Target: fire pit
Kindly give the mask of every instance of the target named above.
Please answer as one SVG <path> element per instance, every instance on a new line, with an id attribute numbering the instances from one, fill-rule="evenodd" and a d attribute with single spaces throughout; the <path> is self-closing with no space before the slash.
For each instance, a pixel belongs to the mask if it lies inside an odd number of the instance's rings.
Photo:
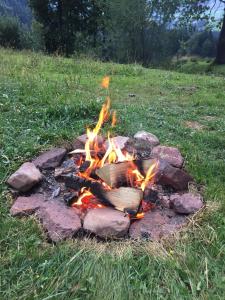
<path id="1" fill-rule="evenodd" d="M 102 107 L 97 124 L 93 129 L 88 128 L 87 133 L 75 139 L 70 151 L 63 148 L 55 148 L 42 154 L 31 162 L 24 163 L 7 181 L 12 189 L 15 200 L 10 212 L 14 216 L 24 216 L 35 214 L 40 221 L 50 240 L 55 242 L 72 237 L 87 235 L 106 239 L 125 238 L 156 240 L 175 232 L 187 224 L 189 217 L 202 208 L 203 204 L 202 197 L 197 193 L 189 192 L 189 186 L 193 183 L 193 179 L 183 168 L 184 160 L 179 150 L 173 147 L 162 146 L 156 136 L 150 133 L 143 131 L 138 132 L 133 138 L 121 136 L 112 137 L 109 130 L 107 137 L 100 133 L 103 126 L 107 121 L 113 128 L 116 123 L 116 113 L 110 111 L 110 98 L 108 97 Z M 109 77 L 104 77 L 102 87 L 108 89 L 109 83 Z"/>

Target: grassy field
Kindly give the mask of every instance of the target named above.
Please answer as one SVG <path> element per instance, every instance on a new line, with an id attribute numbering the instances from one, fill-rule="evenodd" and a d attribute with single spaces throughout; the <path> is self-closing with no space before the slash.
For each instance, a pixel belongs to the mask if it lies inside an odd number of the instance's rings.
<path id="1" fill-rule="evenodd" d="M 98 300 L 157 299 L 169 300 L 174 299 L 224 299 L 225 281 L 225 80 L 222 76 L 190 75 L 160 70 L 146 69 L 136 65 L 120 65 L 84 60 L 80 61 L 29 53 L 18 53 L 6 50 L 0 50 L 0 180 L 1 184 L 0 233 L 1 260 L 0 265 L 0 299 L 94 299 Z M 207 208 L 178 236 L 158 244 L 154 243 L 120 242 L 102 243 L 92 240 L 63 242 L 57 245 L 48 244 L 45 240 L 41 228 L 33 218 L 15 219 L 8 214 L 12 201 L 8 194 L 5 179 L 23 162 L 31 158 L 37 153 L 54 145 L 60 145 L 66 140 L 72 140 L 77 135 L 83 133 L 86 125 L 95 122 L 105 94 L 100 87 L 100 81 L 105 74 L 109 74 L 113 80 L 110 89 L 113 108 L 118 109 L 119 123 L 116 130 L 120 134 L 131 135 L 143 128 L 157 135 L 163 144 L 175 146 L 180 148 L 186 160 L 186 167 L 202 188 Z M 137 97 L 128 97 L 134 93 Z"/>

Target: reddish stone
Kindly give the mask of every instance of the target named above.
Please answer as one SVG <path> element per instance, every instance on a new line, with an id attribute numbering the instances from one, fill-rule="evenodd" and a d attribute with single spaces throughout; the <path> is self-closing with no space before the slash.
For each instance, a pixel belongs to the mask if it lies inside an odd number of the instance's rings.
<path id="1" fill-rule="evenodd" d="M 61 163 L 67 152 L 66 153 L 66 149 L 62 148 L 55 148 L 53 149 L 48 151 L 42 154 L 33 161 L 34 165 L 39 168 L 42 169 L 47 169 L 54 168 L 58 167 Z"/>
<path id="2" fill-rule="evenodd" d="M 159 140 L 154 134 L 144 131 L 141 131 L 137 132 L 134 136 L 134 138 L 139 139 L 145 140 L 149 142 L 150 142 L 151 146 L 154 147 L 160 144 Z"/>
<path id="3" fill-rule="evenodd" d="M 39 208 L 44 206 L 45 202 L 43 201 L 45 200 L 43 195 L 39 194 L 35 194 L 29 197 L 18 197 L 12 206 L 10 210 L 10 214 L 13 216 L 25 216 L 30 215 L 36 212 Z"/>
<path id="4" fill-rule="evenodd" d="M 173 196 L 171 200 L 173 208 L 177 213 L 184 214 L 190 214 L 195 213 L 203 207 L 203 203 L 202 198 L 200 195 L 196 195 L 189 193 L 188 193 L 181 195 Z"/>
<path id="5" fill-rule="evenodd" d="M 135 221 L 130 227 L 129 234 L 131 238 L 136 239 L 140 239 L 159 240 L 163 237 L 167 236 L 174 233 L 178 230 L 185 224 L 186 224 L 187 220 L 184 216 L 180 216 L 176 214 L 170 209 L 165 209 L 161 210 L 159 209 L 155 209 L 145 214 L 144 218 L 138 221 Z"/>
<path id="6" fill-rule="evenodd" d="M 42 174 L 40 172 L 35 166 L 33 163 L 27 162 L 26 162 L 13 174 L 11 175 L 7 181 L 8 184 L 12 187 L 20 191 L 25 192 L 29 190 L 35 185 L 39 182 L 40 182 L 42 178 Z"/>
<path id="7" fill-rule="evenodd" d="M 83 226 L 85 230 L 94 233 L 98 236 L 105 238 L 110 238 L 121 237 L 125 235 L 129 229 L 130 221 L 128 216 L 125 216 L 125 214 L 119 211 L 109 208 L 100 208 L 98 209 L 94 209 L 89 211 L 85 217 Z"/>
<path id="8" fill-rule="evenodd" d="M 156 146 L 158 147 L 154 147 L 151 153 L 151 157 L 153 158 L 162 159 L 166 161 L 173 166 L 179 168 L 181 168 L 183 164 L 184 160 L 180 152 L 177 148 L 172 147 L 160 146 Z"/>
<path id="9" fill-rule="evenodd" d="M 188 184 L 193 181 L 193 178 L 187 173 L 181 169 L 177 168 L 174 167 L 167 163 L 166 161 L 160 160 L 160 165 L 158 173 L 156 176 L 156 179 L 157 183 L 170 186 L 177 190 L 187 190 L 188 188 Z"/>
<path id="10" fill-rule="evenodd" d="M 81 228 L 81 223 L 80 219 L 73 208 L 69 208 L 55 200 L 55 201 L 46 202 L 45 207 L 42 207 L 38 212 L 38 216 L 51 241 L 56 242 L 67 239 L 72 238 Z"/>
<path id="11" fill-rule="evenodd" d="M 74 150 L 79 149 L 84 149 L 85 147 L 85 145 L 88 139 L 87 134 L 84 134 L 80 136 L 75 139 L 73 143 L 73 148 Z M 97 138 L 98 145 L 101 147 L 102 146 L 104 142 L 104 138 L 103 137 L 98 135 Z"/>

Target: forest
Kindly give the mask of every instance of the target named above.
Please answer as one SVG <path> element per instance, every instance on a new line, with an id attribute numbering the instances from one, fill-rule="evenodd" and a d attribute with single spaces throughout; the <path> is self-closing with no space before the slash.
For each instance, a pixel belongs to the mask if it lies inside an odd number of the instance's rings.
<path id="1" fill-rule="evenodd" d="M 224 1 L 195 1 L 191 0 L 173 1 L 124 0 L 120 1 L 116 0 L 111 1 L 95 0 L 63 1 L 41 0 L 2 0 L 0 6 L 0 45 L 20 49 L 28 49 L 50 53 L 58 53 L 66 56 L 77 55 L 84 55 L 97 58 L 103 61 L 113 61 L 121 63 L 129 63 L 136 62 L 146 66 L 165 66 L 184 57 L 196 57 L 212 59 L 219 64 L 225 63 L 224 51 L 225 29 L 223 18 Z"/>

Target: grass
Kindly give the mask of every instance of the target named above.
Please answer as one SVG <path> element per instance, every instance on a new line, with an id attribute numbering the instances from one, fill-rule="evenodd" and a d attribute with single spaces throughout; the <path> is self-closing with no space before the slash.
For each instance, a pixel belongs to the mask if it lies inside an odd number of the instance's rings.
<path id="1" fill-rule="evenodd" d="M 223 65 L 215 65 L 212 58 L 206 59 L 207 58 L 202 58 L 195 56 L 197 57 L 184 57 L 180 59 L 177 61 L 174 60 L 170 67 L 175 70 L 183 73 L 196 74 L 207 74 L 213 76 L 220 76 L 224 77 L 225 75 L 225 66 Z"/>
<path id="2" fill-rule="evenodd" d="M 107 299 L 158 299 L 168 300 L 175 299 L 224 299 L 225 279 L 225 183 L 225 82 L 223 77 L 183 74 L 169 71 L 146 69 L 136 65 L 120 65 L 84 60 L 80 61 L 24 52 L 19 53 L 0 49 L 0 165 L 1 199 L 0 217 L 1 275 L 0 299 Z M 159 244 L 153 243 L 120 242 L 100 243 L 94 240 L 81 241 L 77 240 L 64 242 L 57 245 L 48 244 L 45 240 L 41 228 L 33 218 L 12 218 L 8 212 L 12 201 L 8 194 L 5 179 L 23 162 L 31 158 L 40 151 L 72 139 L 84 131 L 85 125 L 94 123 L 105 96 L 99 85 L 101 79 L 106 73 L 112 76 L 111 92 L 112 106 L 118 110 L 119 122 L 117 129 L 118 134 L 133 135 L 137 130 L 144 129 L 157 135 L 163 144 L 179 147 L 186 159 L 186 167 L 202 187 L 207 207 L 188 228 L 178 236 Z M 186 126 L 186 121 L 197 122 L 204 127 L 200 131 Z M 129 97 L 131 93 L 137 96 L 133 98 Z"/>

